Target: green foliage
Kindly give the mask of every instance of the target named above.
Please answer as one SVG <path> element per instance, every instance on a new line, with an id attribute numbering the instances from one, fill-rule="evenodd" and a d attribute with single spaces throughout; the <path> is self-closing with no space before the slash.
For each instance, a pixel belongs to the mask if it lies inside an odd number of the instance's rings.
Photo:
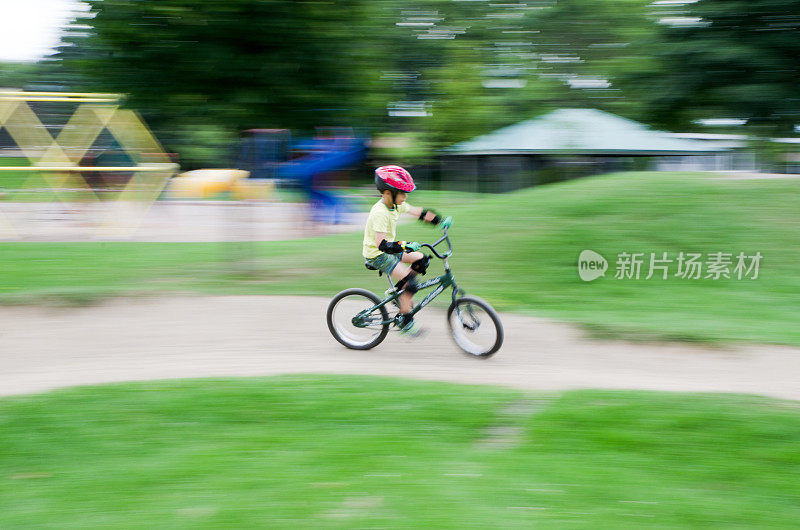
<path id="1" fill-rule="evenodd" d="M 417 132 L 399 132 L 401 133 L 379 135 L 375 138 L 370 151 L 372 158 L 380 164 L 387 163 L 405 165 L 430 162 L 435 155 L 421 133 Z"/>
<path id="2" fill-rule="evenodd" d="M 35 82 L 41 77 L 42 69 L 40 65 L 28 63 L 0 62 L 0 88 L 5 88 L 22 89 Z"/>
<path id="3" fill-rule="evenodd" d="M 442 42 L 441 60 L 428 66 L 424 76 L 432 82 L 433 115 L 426 125 L 431 141 L 436 148 L 473 137 L 559 107 L 589 106 L 630 114 L 638 103 L 623 97 L 614 85 L 582 89 L 570 88 L 573 81 L 610 79 L 636 64 L 648 61 L 648 51 L 638 44 L 652 38 L 657 28 L 644 7 L 649 3 L 643 0 L 561 0 L 540 5 L 464 3 L 470 6 L 452 10 L 453 26 L 470 28 L 464 34 Z"/>
<path id="4" fill-rule="evenodd" d="M 316 126 L 338 125 L 367 127 L 376 134 L 416 132 L 425 152 L 564 105 L 615 106 L 624 111 L 635 102 L 621 100 L 615 88 L 578 90 L 569 88 L 567 81 L 576 77 L 607 77 L 646 60 L 647 54 L 629 44 L 655 32 L 655 25 L 644 13 L 645 0 L 574 0 L 538 5 L 432 0 L 395 1 L 339 0 L 328 2 L 262 0 L 160 0 L 156 2 L 132 2 L 125 0 L 91 0 L 93 16 L 78 20 L 93 30 L 73 29 L 59 55 L 64 76 L 70 76 L 81 89 L 129 93 L 128 105 L 141 111 L 170 150 L 177 150 L 192 164 L 218 156 L 213 150 L 198 152 L 185 132 L 206 127 L 215 129 L 224 137 L 250 127 L 276 127 L 307 131 Z M 389 116 L 386 111 L 405 102 L 430 111 L 428 116 Z"/>
<path id="5" fill-rule="evenodd" d="M 376 75 L 363 65 L 373 63 L 369 56 L 374 50 L 364 45 L 375 35 L 367 31 L 353 31 L 351 21 L 373 12 L 370 1 L 360 0 L 323 3 L 313 2 L 243 0 L 215 1 L 164 0 L 157 2 L 130 2 L 126 0 L 90 1 L 93 16 L 78 20 L 93 27 L 88 36 L 76 33 L 68 39 L 75 49 L 65 48 L 64 63 L 87 76 L 87 89 L 131 94 L 127 104 L 142 111 L 150 124 L 164 131 L 167 143 L 188 145 L 187 138 L 170 139 L 170 132 L 179 136 L 194 127 L 209 127 L 229 136 L 245 128 L 290 126 L 307 130 L 317 125 L 354 125 L 375 112 L 368 96 Z"/>
<path id="6" fill-rule="evenodd" d="M 678 6 L 654 4 L 648 0 L 566 0 L 526 3 L 455 2 L 443 0 L 382 1 L 342 0 L 323 2 L 284 0 L 160 0 L 156 2 L 131 2 L 127 0 L 91 0 L 93 16 L 78 20 L 93 29 L 73 29 L 59 55 L 58 76 L 80 89 L 130 93 L 129 105 L 142 111 L 170 149 L 179 151 L 190 164 L 208 163 L 221 156 L 216 149 L 193 149 L 193 131 L 215 130 L 216 137 L 227 138 L 249 127 L 280 127 L 308 132 L 316 126 L 338 125 L 364 127 L 376 134 L 416 133 L 426 152 L 565 105 L 597 107 L 670 129 L 683 129 L 699 118 L 741 116 L 771 134 L 787 135 L 800 120 L 800 100 L 796 95 L 800 46 L 795 36 L 800 22 L 800 0 L 710 0 Z M 388 116 L 387 111 L 407 101 L 428 113 L 424 116 Z M 691 27 L 656 23 L 663 17 L 698 17 L 701 23 Z M 579 83 L 596 80 L 595 86 Z"/>
<path id="7" fill-rule="evenodd" d="M 229 167 L 230 163 L 231 146 L 235 144 L 237 137 L 232 131 L 224 126 L 208 122 L 210 123 L 198 123 L 180 124 L 175 127 L 176 144 L 180 150 L 182 162 L 189 165 L 210 164 L 214 167 Z"/>
<path id="8" fill-rule="evenodd" d="M 672 10 L 664 16 L 679 16 L 700 18 L 700 22 L 690 26 L 665 25 L 651 49 L 657 61 L 638 73 L 632 72 L 621 83 L 631 96 L 640 98 L 652 120 L 672 128 L 686 127 L 692 119 L 714 117 L 737 117 L 749 119 L 749 125 L 766 126 L 772 134 L 784 135 L 794 133 L 793 128 L 800 120 L 800 100 L 797 96 L 797 80 L 800 74 L 797 58 L 800 53 L 800 41 L 797 37 L 800 26 L 800 0 L 705 0 L 683 6 L 677 13 Z"/>

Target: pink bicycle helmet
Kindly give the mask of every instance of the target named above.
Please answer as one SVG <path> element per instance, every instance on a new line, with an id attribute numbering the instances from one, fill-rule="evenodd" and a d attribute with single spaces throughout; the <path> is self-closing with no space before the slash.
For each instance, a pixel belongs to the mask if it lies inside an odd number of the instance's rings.
<path id="1" fill-rule="evenodd" d="M 375 172 L 375 181 L 377 189 L 381 192 L 387 190 L 392 191 L 393 195 L 400 191 L 408 193 L 414 191 L 416 188 L 414 181 L 409 172 L 400 166 L 392 165 L 378 167 Z"/>

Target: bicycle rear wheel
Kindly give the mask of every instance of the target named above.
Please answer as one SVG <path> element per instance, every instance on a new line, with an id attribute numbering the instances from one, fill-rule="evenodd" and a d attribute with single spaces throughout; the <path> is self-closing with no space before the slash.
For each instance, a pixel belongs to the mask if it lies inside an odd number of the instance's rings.
<path id="1" fill-rule="evenodd" d="M 481 358 L 488 358 L 498 351 L 502 345 L 504 337 L 503 328 L 498 314 L 488 303 L 476 297 L 466 296 L 457 299 L 448 309 L 447 318 L 452 337 L 458 346 L 468 355 Z"/>
<path id="2" fill-rule="evenodd" d="M 326 319 L 329 330 L 336 340 L 348 348 L 359 350 L 368 350 L 380 344 L 388 334 L 390 324 L 382 324 L 390 319 L 385 306 L 367 313 L 370 308 L 380 303 L 381 299 L 377 295 L 367 290 L 354 288 L 345 290 L 337 294 L 331 301 L 328 306 Z"/>

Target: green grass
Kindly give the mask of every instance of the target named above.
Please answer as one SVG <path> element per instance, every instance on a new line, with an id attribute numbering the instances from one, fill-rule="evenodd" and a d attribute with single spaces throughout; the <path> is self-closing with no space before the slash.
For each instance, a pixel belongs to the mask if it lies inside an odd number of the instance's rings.
<path id="1" fill-rule="evenodd" d="M 800 183 L 794 180 L 740 181 L 709 180 L 706 174 L 627 173 L 585 179 L 493 196 L 421 191 L 413 198 L 416 204 L 438 208 L 456 219 L 452 234 L 456 252 L 451 262 L 459 283 L 468 291 L 486 298 L 499 309 L 526 312 L 579 323 L 599 334 L 645 340 L 748 341 L 800 344 L 796 315 L 800 313 L 800 212 L 797 199 Z M 362 269 L 360 233 L 305 240 L 248 244 L 148 244 L 142 243 L 0 244 L 0 302 L 29 301 L 52 296 L 95 296 L 134 291 L 182 290 L 250 294 L 304 294 L 329 296 L 346 287 L 361 286 L 383 292 L 385 281 Z M 763 254 L 758 280 L 681 280 L 614 280 L 615 256 L 622 251 L 650 253 L 708 252 Z M 582 282 L 577 275 L 577 258 L 582 249 L 592 249 L 606 256 L 612 269 L 606 277 L 591 283 Z M 401 239 L 431 241 L 437 232 L 417 223 L 402 225 L 398 232 Z"/>
<path id="2" fill-rule="evenodd" d="M 28 179 L 31 175 L 29 171 L 12 171 L 4 170 L 0 172 L 0 191 L 11 189 L 19 189 L 23 187 Z M 0 166 L 5 167 L 22 167 L 31 165 L 26 158 L 16 157 L 0 157 Z"/>
<path id="3" fill-rule="evenodd" d="M 0 528 L 288 527 L 588 528 L 693 527 L 722 528 L 795 527 L 800 514 L 800 459 L 797 451 L 800 411 L 795 404 L 753 397 L 598 391 L 569 392 L 561 395 L 525 395 L 506 389 L 361 377 L 293 376 L 280 378 L 159 382 L 81 388 L 0 400 Z"/>

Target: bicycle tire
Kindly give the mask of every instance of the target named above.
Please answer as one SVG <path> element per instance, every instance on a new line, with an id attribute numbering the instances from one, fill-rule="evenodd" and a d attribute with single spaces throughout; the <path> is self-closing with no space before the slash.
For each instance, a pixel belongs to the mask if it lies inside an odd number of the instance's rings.
<path id="1" fill-rule="evenodd" d="M 490 357 L 496 353 L 502 345 L 504 340 L 504 333 L 501 321 L 499 316 L 492 306 L 487 302 L 475 296 L 465 296 L 457 299 L 451 304 L 447 312 L 447 322 L 451 333 L 451 337 L 459 348 L 466 354 L 470 356 L 485 359 Z M 457 307 L 461 305 L 471 305 L 481 308 L 489 317 L 495 329 L 496 335 L 492 344 L 485 348 L 480 347 L 474 348 L 470 348 L 466 345 L 465 340 L 459 340 L 457 333 L 461 331 L 454 329 L 452 316 Z M 464 328 L 468 328 L 464 324 Z"/>
<path id="2" fill-rule="evenodd" d="M 337 328 L 336 322 L 334 322 L 334 313 L 338 304 L 346 298 L 353 297 L 357 299 L 361 297 L 369 300 L 370 305 L 376 305 L 381 302 L 380 298 L 370 291 L 358 288 L 351 288 L 340 292 L 332 299 L 328 306 L 326 317 L 327 324 L 330 332 L 337 341 L 349 349 L 360 350 L 368 350 L 373 348 L 382 342 L 386 337 L 388 333 L 390 325 L 386 324 L 382 325 L 380 332 L 371 340 L 363 343 L 349 340 L 344 330 Z M 382 321 L 387 321 L 389 317 L 388 312 L 383 305 L 379 310 L 381 315 Z"/>

